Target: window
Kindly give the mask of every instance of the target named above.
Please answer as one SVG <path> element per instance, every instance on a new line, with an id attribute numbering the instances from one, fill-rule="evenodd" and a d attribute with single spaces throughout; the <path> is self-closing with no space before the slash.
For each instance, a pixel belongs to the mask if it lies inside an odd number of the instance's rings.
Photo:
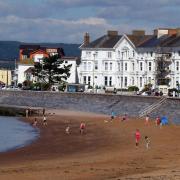
<path id="1" fill-rule="evenodd" d="M 140 87 L 142 87 L 142 77 L 140 77 Z"/>
<path id="2" fill-rule="evenodd" d="M 109 63 L 105 62 L 105 69 L 107 72 L 108 68 L 108 64 Z"/>
<path id="3" fill-rule="evenodd" d="M 123 77 L 121 77 L 121 89 L 123 86 Z"/>
<path id="4" fill-rule="evenodd" d="M 179 61 L 177 61 L 176 64 L 176 71 L 179 71 Z"/>
<path id="5" fill-rule="evenodd" d="M 91 56 L 91 52 L 87 51 L 86 52 L 86 57 L 90 57 Z"/>
<path id="6" fill-rule="evenodd" d="M 91 62 L 88 62 L 88 71 L 92 70 L 91 69 Z"/>
<path id="7" fill-rule="evenodd" d="M 135 70 L 135 66 L 133 62 L 132 64 L 132 70 L 134 71 Z"/>
<path id="8" fill-rule="evenodd" d="M 124 78 L 124 84 L 126 88 L 127 86 L 127 77 Z"/>
<path id="9" fill-rule="evenodd" d="M 152 69 L 152 63 L 150 61 L 148 64 L 148 70 L 151 71 Z"/>
<path id="10" fill-rule="evenodd" d="M 153 52 L 150 52 L 151 58 L 153 56 Z"/>
<path id="11" fill-rule="evenodd" d="M 108 58 L 112 58 L 112 52 L 108 52 Z"/>
<path id="12" fill-rule="evenodd" d="M 140 62 L 140 71 L 144 70 L 143 69 L 143 64 L 144 63 Z"/>
<path id="13" fill-rule="evenodd" d="M 106 75 L 104 78 L 104 85 L 107 86 L 108 84 L 108 79 Z"/>
<path id="14" fill-rule="evenodd" d="M 125 63 L 125 71 L 127 71 L 127 63 Z"/>
<path id="15" fill-rule="evenodd" d="M 110 70 L 112 70 L 112 63 L 110 63 Z"/>
<path id="16" fill-rule="evenodd" d="M 123 62 L 121 62 L 121 71 L 123 71 Z"/>
<path id="17" fill-rule="evenodd" d="M 86 84 L 88 82 L 86 80 L 86 76 L 83 76 L 83 84 Z"/>
<path id="18" fill-rule="evenodd" d="M 98 70 L 98 63 L 99 62 L 95 61 L 95 70 Z"/>
<path id="19" fill-rule="evenodd" d="M 22 55 L 22 59 L 25 60 L 23 59 L 27 59 L 27 55 Z"/>
<path id="20" fill-rule="evenodd" d="M 132 84 L 133 86 L 135 82 L 134 81 L 134 77 L 132 77 Z"/>
<path id="21" fill-rule="evenodd" d="M 85 62 L 83 62 L 83 70 L 86 71 L 87 69 L 87 63 Z"/>
<path id="22" fill-rule="evenodd" d="M 120 58 L 121 53 L 122 52 L 118 51 L 118 57 Z"/>
<path id="23" fill-rule="evenodd" d="M 88 85 L 92 84 L 91 83 L 91 78 L 92 77 L 88 76 Z"/>
<path id="24" fill-rule="evenodd" d="M 148 77 L 148 82 L 151 83 L 151 77 Z"/>
<path id="25" fill-rule="evenodd" d="M 118 63 L 118 71 L 120 71 L 120 63 Z"/>
<path id="26" fill-rule="evenodd" d="M 135 51 L 133 49 L 132 55 L 133 53 L 133 57 L 135 57 Z"/>
<path id="27" fill-rule="evenodd" d="M 109 86 L 112 86 L 112 77 L 109 77 Z"/>

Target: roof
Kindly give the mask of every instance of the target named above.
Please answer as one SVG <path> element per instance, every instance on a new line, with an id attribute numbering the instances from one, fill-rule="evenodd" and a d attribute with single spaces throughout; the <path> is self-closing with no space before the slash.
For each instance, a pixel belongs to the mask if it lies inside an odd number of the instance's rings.
<path id="1" fill-rule="evenodd" d="M 34 67 L 30 67 L 25 71 L 23 72 L 25 73 L 33 73 Z"/>
<path id="2" fill-rule="evenodd" d="M 120 39 L 121 39 L 122 35 L 111 36 L 105 35 L 101 37 L 85 46 L 81 46 L 84 48 L 113 48 Z"/>
<path id="3" fill-rule="evenodd" d="M 153 47 L 179 47 L 180 45 L 180 36 L 174 35 L 165 35 L 163 36 L 162 36 L 158 38 L 156 37 L 158 36 L 153 36 L 142 43 L 137 47 L 147 48 L 150 47 L 150 48 Z"/>
<path id="4" fill-rule="evenodd" d="M 101 37 L 92 42 L 85 46 L 83 44 L 82 48 L 113 48 L 118 42 L 122 37 L 124 35 L 115 35 L 111 36 L 109 35 L 105 35 Z M 153 36 L 151 35 L 142 35 L 144 36 L 140 35 L 141 36 L 135 35 L 127 35 L 127 36 L 134 45 L 137 46 L 141 43 L 147 40 Z"/>

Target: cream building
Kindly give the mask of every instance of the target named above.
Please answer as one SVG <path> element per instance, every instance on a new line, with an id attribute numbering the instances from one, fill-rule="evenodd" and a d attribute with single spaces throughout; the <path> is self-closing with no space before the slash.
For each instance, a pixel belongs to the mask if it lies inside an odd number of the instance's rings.
<path id="1" fill-rule="evenodd" d="M 0 83 L 2 84 L 3 83 L 7 86 L 11 85 L 12 81 L 12 75 L 11 70 L 1 69 L 0 70 Z"/>

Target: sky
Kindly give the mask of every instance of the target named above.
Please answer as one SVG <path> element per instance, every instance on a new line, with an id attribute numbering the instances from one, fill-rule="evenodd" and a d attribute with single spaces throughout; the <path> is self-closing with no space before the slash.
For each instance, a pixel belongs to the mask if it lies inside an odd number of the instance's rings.
<path id="1" fill-rule="evenodd" d="M 151 34 L 155 28 L 175 28 L 180 27 L 179 21 L 180 15 L 180 0 L 0 0 L 0 40 L 9 40 L 27 42 L 48 42 L 71 43 L 77 43 L 81 44 L 83 41 L 83 36 L 85 32 L 89 32 L 91 41 L 107 33 L 107 30 L 117 30 L 119 34 L 126 33 L 131 33 L 132 30 L 142 29 L 146 30 L 147 34 Z"/>

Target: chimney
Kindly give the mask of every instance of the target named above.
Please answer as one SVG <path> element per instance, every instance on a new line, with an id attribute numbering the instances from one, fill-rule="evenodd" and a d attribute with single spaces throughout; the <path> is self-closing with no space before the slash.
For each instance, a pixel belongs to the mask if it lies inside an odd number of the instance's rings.
<path id="1" fill-rule="evenodd" d="M 132 35 L 137 36 L 144 36 L 145 34 L 145 30 L 133 30 L 132 33 Z"/>
<path id="2" fill-rule="evenodd" d="M 85 46 L 89 44 L 90 42 L 90 37 L 88 32 L 86 32 L 84 36 L 84 44 Z"/>
<path id="3" fill-rule="evenodd" d="M 164 29 L 162 28 L 158 28 L 160 29 L 155 29 L 154 31 L 154 35 L 158 36 L 156 37 L 159 38 L 164 35 L 168 35 L 169 33 L 169 29 L 165 28 Z"/>
<path id="4" fill-rule="evenodd" d="M 168 31 L 168 35 L 176 35 L 177 34 L 177 30 L 179 29 L 169 29 Z"/>
<path id="5" fill-rule="evenodd" d="M 108 36 L 117 36 L 118 35 L 118 31 L 114 31 L 108 30 L 107 33 Z"/>

